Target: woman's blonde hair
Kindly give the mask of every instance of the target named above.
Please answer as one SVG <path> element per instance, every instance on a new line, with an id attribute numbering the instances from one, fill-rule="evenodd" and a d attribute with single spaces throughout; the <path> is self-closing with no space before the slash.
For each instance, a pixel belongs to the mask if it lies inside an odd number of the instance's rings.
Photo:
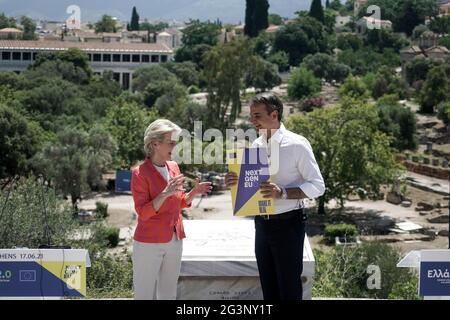
<path id="1" fill-rule="evenodd" d="M 166 119 L 158 119 L 151 123 L 147 128 L 144 135 L 144 150 L 146 155 L 149 156 L 151 155 L 153 151 L 152 142 L 156 141 L 163 142 L 165 134 L 173 132 L 177 137 L 181 133 L 182 129 L 177 125 L 170 121 Z"/>

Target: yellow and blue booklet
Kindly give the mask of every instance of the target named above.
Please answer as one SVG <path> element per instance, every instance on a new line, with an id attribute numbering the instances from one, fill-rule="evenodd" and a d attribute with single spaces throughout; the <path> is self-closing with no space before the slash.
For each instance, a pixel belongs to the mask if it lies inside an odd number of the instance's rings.
<path id="1" fill-rule="evenodd" d="M 274 214 L 275 210 L 275 200 L 270 198 L 264 199 L 259 189 L 262 182 L 269 181 L 270 177 L 268 159 L 265 149 L 261 148 L 242 148 L 229 151 L 227 153 L 228 168 L 230 172 L 235 172 L 238 177 L 238 181 L 237 185 L 231 187 L 233 214 L 236 216 L 244 216 L 267 215 Z"/>

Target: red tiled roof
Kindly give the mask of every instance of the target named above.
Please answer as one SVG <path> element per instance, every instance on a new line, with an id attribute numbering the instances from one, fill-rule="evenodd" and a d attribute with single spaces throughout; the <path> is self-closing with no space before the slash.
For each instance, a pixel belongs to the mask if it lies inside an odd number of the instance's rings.
<path id="1" fill-rule="evenodd" d="M 63 50 L 71 48 L 78 48 L 85 51 L 118 51 L 122 52 L 126 51 L 133 52 L 159 52 L 172 53 L 173 51 L 163 44 L 151 43 L 105 43 L 101 42 L 97 43 L 92 42 L 77 42 L 55 41 L 38 41 L 16 40 L 0 40 L 0 49 L 25 49 L 48 50 Z"/>

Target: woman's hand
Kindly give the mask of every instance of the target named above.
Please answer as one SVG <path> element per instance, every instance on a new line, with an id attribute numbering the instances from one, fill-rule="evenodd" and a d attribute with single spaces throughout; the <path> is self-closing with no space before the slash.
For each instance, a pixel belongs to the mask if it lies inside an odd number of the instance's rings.
<path id="1" fill-rule="evenodd" d="M 178 192 L 183 192 L 185 191 L 184 186 L 184 182 L 185 178 L 181 173 L 180 175 L 173 177 L 169 179 L 168 184 L 162 193 L 163 193 L 164 196 L 168 197 L 173 195 L 177 193 Z"/>
<path id="2" fill-rule="evenodd" d="M 201 194 L 205 194 L 211 192 L 212 188 L 212 183 L 210 182 L 200 182 L 200 178 L 199 180 L 197 177 L 195 185 L 191 191 L 187 194 L 185 199 L 187 204 L 190 204 L 195 196 Z"/>
<path id="3" fill-rule="evenodd" d="M 200 179 L 197 178 L 196 181 L 194 188 L 190 191 L 193 192 L 194 196 L 200 194 L 206 194 L 212 191 L 212 183 L 210 182 L 200 182 Z"/>

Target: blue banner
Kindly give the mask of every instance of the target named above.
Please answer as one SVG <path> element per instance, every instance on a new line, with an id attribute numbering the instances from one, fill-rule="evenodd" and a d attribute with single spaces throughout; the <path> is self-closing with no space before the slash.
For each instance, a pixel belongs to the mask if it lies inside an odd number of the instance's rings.
<path id="1" fill-rule="evenodd" d="M 129 170 L 118 170 L 116 171 L 115 190 L 117 192 L 127 192 L 131 191 L 131 171 Z"/>

